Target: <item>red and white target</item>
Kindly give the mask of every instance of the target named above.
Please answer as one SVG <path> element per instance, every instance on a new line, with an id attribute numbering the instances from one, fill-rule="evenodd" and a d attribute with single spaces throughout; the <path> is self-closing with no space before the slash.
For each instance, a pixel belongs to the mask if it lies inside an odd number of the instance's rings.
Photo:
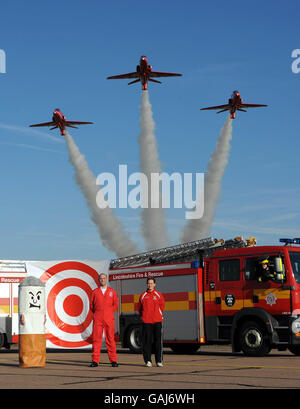
<path id="1" fill-rule="evenodd" d="M 46 323 L 47 333 L 47 340 L 57 347 L 68 348 L 85 347 L 91 344 L 91 339 L 93 320 L 92 314 L 90 310 L 90 297 L 93 290 L 97 287 L 98 283 L 99 271 L 84 263 L 76 261 L 65 261 L 52 266 L 45 271 L 40 278 L 46 285 L 46 310 L 47 318 Z"/>

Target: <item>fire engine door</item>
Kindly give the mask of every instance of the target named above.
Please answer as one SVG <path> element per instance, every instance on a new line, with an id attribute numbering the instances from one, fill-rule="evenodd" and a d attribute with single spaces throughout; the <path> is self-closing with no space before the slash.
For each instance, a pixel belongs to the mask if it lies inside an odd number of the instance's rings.
<path id="1" fill-rule="evenodd" d="M 216 315 L 219 316 L 229 316 L 235 313 L 243 307 L 243 290 L 241 268 L 241 264 L 240 259 L 220 259 L 216 261 L 216 273 L 215 293 Z"/>
<path id="2" fill-rule="evenodd" d="M 290 301 L 290 289 L 286 284 L 284 263 L 283 259 L 283 270 L 284 278 L 282 282 L 270 279 L 258 281 L 261 274 L 261 266 L 259 262 L 262 258 L 257 256 L 255 257 L 246 257 L 244 269 L 245 274 L 244 293 L 244 307 L 255 307 L 262 308 L 273 315 L 282 315 L 282 312 L 289 313 L 291 308 Z M 262 255 L 269 260 L 270 269 L 274 268 L 274 258 L 279 255 L 267 255 Z"/>

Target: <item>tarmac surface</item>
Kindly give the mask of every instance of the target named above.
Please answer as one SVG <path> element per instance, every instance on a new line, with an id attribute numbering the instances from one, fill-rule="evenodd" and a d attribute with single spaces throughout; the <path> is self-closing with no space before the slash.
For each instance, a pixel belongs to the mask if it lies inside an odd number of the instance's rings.
<path id="1" fill-rule="evenodd" d="M 96 389 L 115 390 L 146 389 L 153 390 L 166 389 L 170 391 L 200 389 L 290 389 L 300 388 L 300 358 L 287 351 L 279 352 L 273 349 L 267 357 L 259 358 L 252 358 L 239 354 L 232 354 L 229 346 L 204 346 L 194 355 L 176 355 L 166 348 L 164 352 L 164 368 L 152 367 L 145 367 L 141 355 L 133 354 L 118 346 L 118 358 L 119 366 L 115 368 L 111 367 L 106 351 L 102 351 L 100 367 L 92 368 L 88 367 L 91 361 L 91 350 L 48 350 L 46 366 L 41 368 L 19 368 L 19 360 L 18 347 L 14 345 L 10 351 L 0 349 L 0 389 Z"/>

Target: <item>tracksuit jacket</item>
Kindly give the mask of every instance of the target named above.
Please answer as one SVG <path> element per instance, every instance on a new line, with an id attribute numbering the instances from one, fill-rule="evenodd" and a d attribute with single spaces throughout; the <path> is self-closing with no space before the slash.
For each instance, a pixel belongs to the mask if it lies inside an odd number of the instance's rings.
<path id="1" fill-rule="evenodd" d="M 146 291 L 139 297 L 139 310 L 142 320 L 142 351 L 145 363 L 151 360 L 152 345 L 154 345 L 155 359 L 158 364 L 163 362 L 162 328 L 163 314 L 165 303 L 163 295 L 156 290 L 150 291 Z"/>
<path id="2" fill-rule="evenodd" d="M 151 324 L 163 321 L 163 313 L 165 305 L 164 297 L 161 293 L 154 289 L 152 292 L 146 291 L 140 296 L 139 301 L 139 313 L 141 314 L 142 322 Z"/>
<path id="3" fill-rule="evenodd" d="M 92 356 L 92 361 L 99 363 L 100 359 L 100 355 L 103 333 L 103 329 L 105 333 L 105 340 L 106 342 L 108 355 L 111 362 L 117 362 L 116 344 L 114 337 L 115 333 L 114 314 L 118 307 L 118 298 L 116 292 L 108 286 L 103 296 L 101 288 L 95 289 L 92 293 L 90 305 L 91 310 L 93 313 L 93 333 L 92 337 L 93 341 Z"/>

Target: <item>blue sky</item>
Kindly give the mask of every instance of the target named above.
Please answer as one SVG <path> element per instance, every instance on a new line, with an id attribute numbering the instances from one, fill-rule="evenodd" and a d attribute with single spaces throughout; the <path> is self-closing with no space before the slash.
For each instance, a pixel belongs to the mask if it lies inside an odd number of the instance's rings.
<path id="1" fill-rule="evenodd" d="M 146 55 L 155 70 L 180 72 L 183 78 L 166 78 L 161 85 L 149 84 L 149 94 L 156 125 L 156 134 L 163 171 L 169 172 L 205 172 L 226 116 L 200 111 L 201 107 L 225 103 L 233 90 L 238 88 L 245 102 L 269 104 L 266 108 L 239 113 L 233 124 L 233 136 L 229 162 L 224 175 L 221 195 L 212 230 L 212 236 L 225 239 L 240 235 L 257 237 L 259 244 L 276 244 L 280 237 L 295 237 L 300 235 L 299 138 L 300 74 L 291 72 L 292 50 L 300 48 L 299 31 L 299 4 L 296 0 L 268 2 L 213 1 L 209 2 L 168 0 L 143 3 L 135 0 L 123 1 L 74 0 L 57 2 L 30 0 L 17 0 L 1 6 L 0 47 L 6 54 L 6 74 L 0 74 L 0 102 L 1 192 L 0 199 L 1 233 L 0 239 L 1 259 L 98 259 L 115 257 L 102 246 L 83 197 L 74 180 L 74 171 L 68 160 L 67 147 L 58 132 L 42 128 L 38 132 L 27 127 L 31 123 L 49 121 L 54 108 L 59 107 L 69 119 L 91 121 L 96 124 L 75 130 L 71 133 L 95 175 L 104 172 L 117 173 L 119 164 L 127 164 L 129 172 L 139 171 L 139 149 L 138 144 L 141 91 L 140 84 L 127 86 L 127 80 L 107 81 L 106 76 L 134 71 L 141 55 Z M 143 248 L 143 239 L 140 233 L 140 214 L 138 210 L 118 209 L 116 213 L 133 239 Z M 167 211 L 169 234 L 177 245 L 184 223 L 184 209 Z"/>

